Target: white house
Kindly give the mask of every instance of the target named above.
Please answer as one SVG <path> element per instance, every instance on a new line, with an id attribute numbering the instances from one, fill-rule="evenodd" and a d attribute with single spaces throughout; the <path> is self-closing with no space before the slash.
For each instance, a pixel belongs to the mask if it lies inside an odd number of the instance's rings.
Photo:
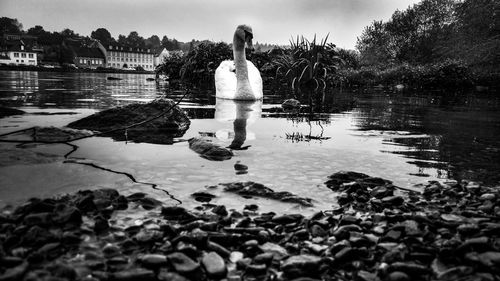
<path id="1" fill-rule="evenodd" d="M 14 40 L 10 41 L 4 41 L 0 49 L 0 63 L 4 64 L 21 65 L 37 65 L 37 53 L 30 48 L 26 47 L 25 43 L 21 40 Z"/>
<path id="2" fill-rule="evenodd" d="M 166 58 L 170 57 L 170 52 L 165 48 L 163 48 L 159 50 L 159 51 L 155 53 L 154 58 L 154 66 L 155 68 L 163 62 L 165 58 Z"/>

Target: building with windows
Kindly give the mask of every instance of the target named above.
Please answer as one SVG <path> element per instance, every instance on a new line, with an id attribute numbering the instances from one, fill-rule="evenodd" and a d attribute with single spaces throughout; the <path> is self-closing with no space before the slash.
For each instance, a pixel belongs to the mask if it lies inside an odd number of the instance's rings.
<path id="1" fill-rule="evenodd" d="M 8 39 L 8 40 L 4 38 L 0 43 L 0 63 L 4 64 L 15 65 L 37 65 L 37 53 L 32 47 L 27 45 L 22 39 Z"/>
<path id="2" fill-rule="evenodd" d="M 66 60 L 72 62 L 76 67 L 81 68 L 85 68 L 94 69 L 98 67 L 105 67 L 106 65 L 105 50 L 101 44 L 97 40 L 93 40 L 78 38 L 73 39 L 67 39 L 63 41 L 63 44 L 66 55 L 65 54 Z"/>
<path id="3" fill-rule="evenodd" d="M 154 53 L 149 49 L 145 49 L 128 47 L 117 44 L 111 44 L 106 47 L 106 59 L 107 67 L 112 68 L 131 68 L 136 69 L 137 67 L 141 67 L 147 71 L 154 71 Z"/>
<path id="4" fill-rule="evenodd" d="M 156 51 L 154 57 L 154 66 L 155 68 L 162 63 L 165 59 L 166 58 L 170 57 L 170 55 L 169 51 L 165 48 L 161 48 Z"/>

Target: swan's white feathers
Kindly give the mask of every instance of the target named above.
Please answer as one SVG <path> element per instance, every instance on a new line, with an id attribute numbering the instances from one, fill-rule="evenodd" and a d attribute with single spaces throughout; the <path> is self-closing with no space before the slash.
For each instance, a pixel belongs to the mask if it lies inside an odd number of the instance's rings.
<path id="1" fill-rule="evenodd" d="M 236 90 L 237 82 L 234 62 L 230 60 L 227 60 L 222 62 L 216 70 L 215 75 L 216 95 L 218 98 L 231 99 L 235 99 Z M 259 71 L 252 62 L 247 60 L 248 73 L 250 85 L 252 89 L 254 96 L 255 100 L 262 99 L 263 96 L 262 79 Z"/>

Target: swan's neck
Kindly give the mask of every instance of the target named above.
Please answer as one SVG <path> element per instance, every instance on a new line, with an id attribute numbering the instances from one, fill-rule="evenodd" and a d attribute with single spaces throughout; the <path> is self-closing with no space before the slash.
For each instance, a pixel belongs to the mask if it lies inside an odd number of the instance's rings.
<path id="1" fill-rule="evenodd" d="M 248 74 L 248 70 L 245 51 L 245 42 L 238 38 L 236 34 L 233 40 L 233 52 L 235 68 L 236 70 L 237 86 L 235 95 L 236 99 L 253 99 L 253 93 L 249 81 Z"/>

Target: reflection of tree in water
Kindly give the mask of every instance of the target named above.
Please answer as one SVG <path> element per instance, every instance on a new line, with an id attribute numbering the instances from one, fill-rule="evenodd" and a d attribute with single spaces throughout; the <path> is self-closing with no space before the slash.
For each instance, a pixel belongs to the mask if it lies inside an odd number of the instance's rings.
<path id="1" fill-rule="evenodd" d="M 500 141 L 497 137 L 500 133 L 500 114 L 498 110 L 498 101 L 488 99 L 466 96 L 461 100 L 453 96 L 452 101 L 448 101 L 441 97 L 426 96 L 428 97 L 387 97 L 362 104 L 357 111 L 356 120 L 360 131 L 408 131 L 414 134 L 421 134 L 425 136 L 392 137 L 384 141 L 390 144 L 412 148 L 411 150 L 399 151 L 387 151 L 412 159 L 409 163 L 414 164 L 420 168 L 433 168 L 444 177 L 482 181 L 490 184 L 497 183 L 500 179 Z"/>

